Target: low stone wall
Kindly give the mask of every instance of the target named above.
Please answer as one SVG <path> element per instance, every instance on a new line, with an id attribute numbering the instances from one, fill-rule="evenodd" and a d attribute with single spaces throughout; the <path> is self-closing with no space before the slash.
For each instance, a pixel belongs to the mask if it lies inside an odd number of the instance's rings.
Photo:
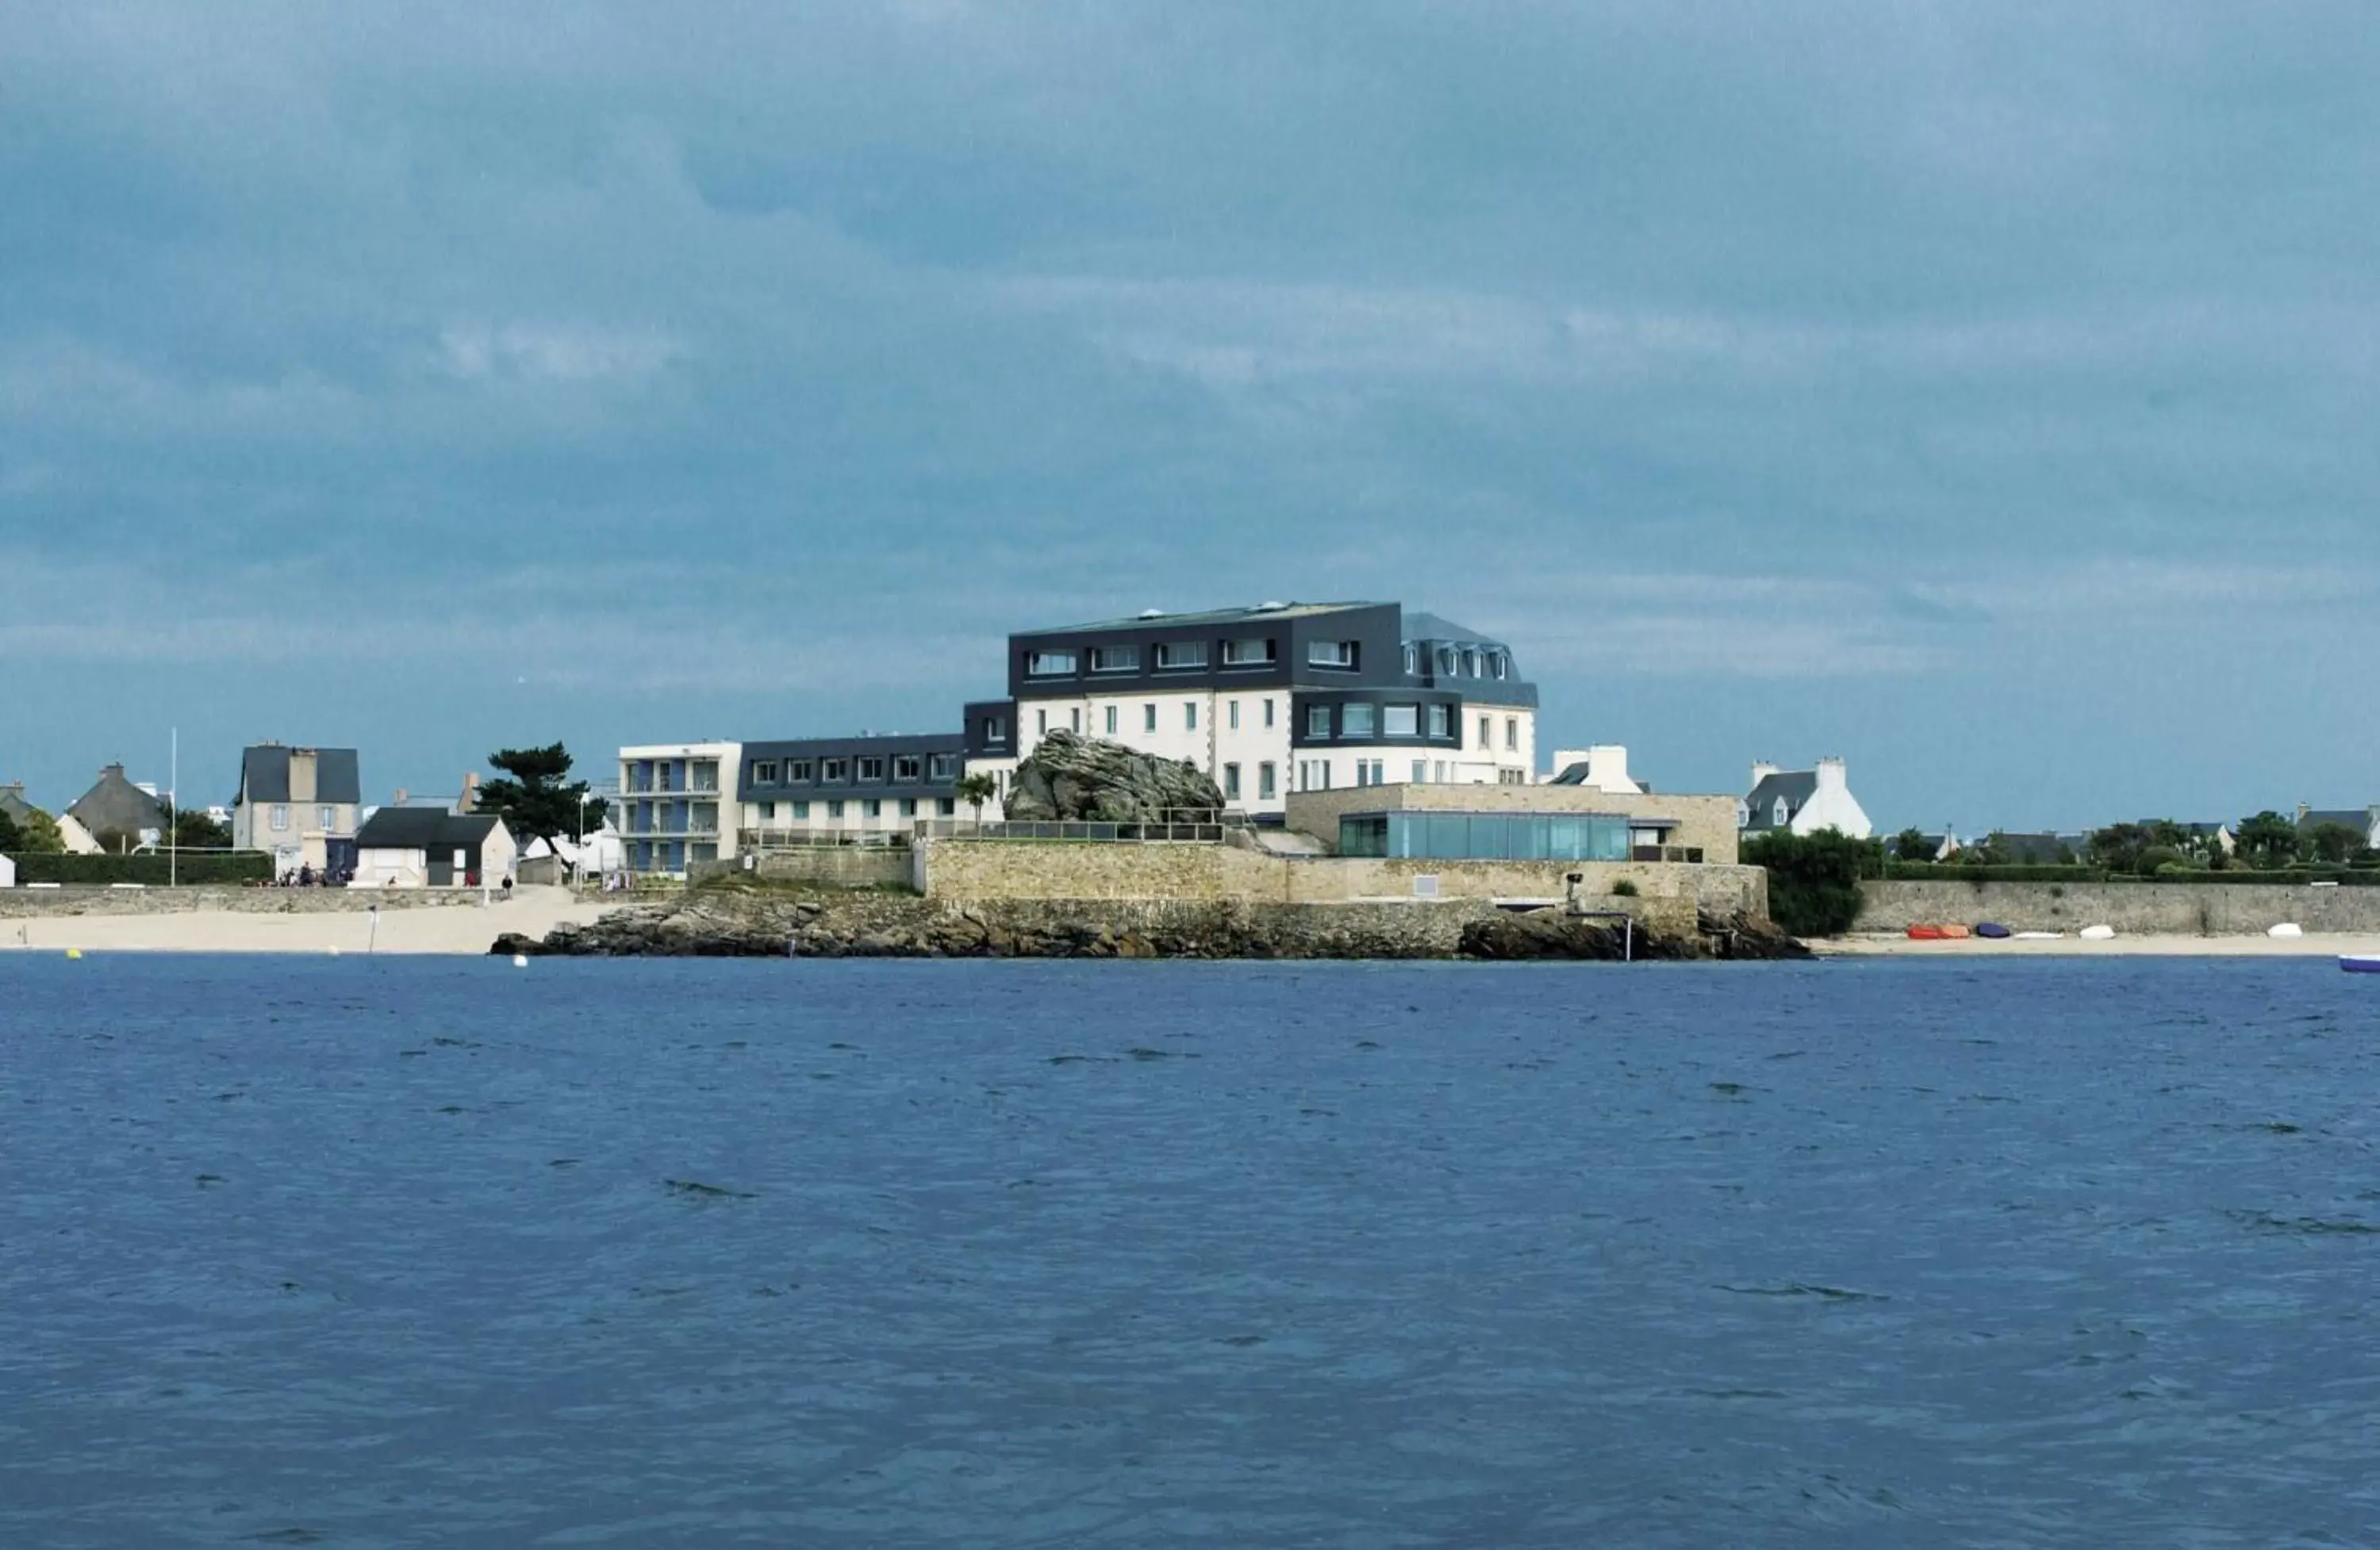
<path id="1" fill-rule="evenodd" d="M 0 890 L 0 918 L 29 918 L 48 915 L 122 915 L 216 912 L 259 914 L 315 914 L 362 913 L 371 909 L 413 909 L 481 904 L 480 890 L 285 889 L 207 887 L 125 889 L 84 886 Z"/>
<path id="2" fill-rule="evenodd" d="M 751 874 L 767 880 L 813 883 L 834 888 L 916 888 L 914 854 L 908 847 L 824 845 L 765 851 L 757 854 Z M 697 883 L 744 871 L 741 860 L 695 863 L 689 869 L 689 882 Z"/>
<path id="3" fill-rule="evenodd" d="M 1437 900 L 1565 899 L 1570 874 L 1584 874 L 1582 894 L 1597 909 L 1630 903 L 1611 891 L 1624 878 L 1636 889 L 1635 907 L 1689 918 L 1696 908 L 1720 914 L 1767 915 L 1767 875 L 1760 867 L 1642 863 L 1502 862 L 1274 856 L 1225 845 L 1181 843 L 1117 843 L 957 840 L 924 840 L 918 846 L 921 891 L 937 900 L 960 902 L 1114 900 L 1200 903 L 1402 904 L 1417 899 L 1416 879 L 1434 878 Z"/>
<path id="4" fill-rule="evenodd" d="M 1966 882 L 1943 880 L 1863 882 L 1863 910 L 1854 929 L 1864 932 L 1899 932 L 1914 924 L 1996 921 L 2018 930 L 2070 931 L 2103 923 L 2129 935 L 2261 935 L 2275 923 L 2292 922 L 2313 933 L 2380 934 L 2380 889 L 2260 885 Z"/>

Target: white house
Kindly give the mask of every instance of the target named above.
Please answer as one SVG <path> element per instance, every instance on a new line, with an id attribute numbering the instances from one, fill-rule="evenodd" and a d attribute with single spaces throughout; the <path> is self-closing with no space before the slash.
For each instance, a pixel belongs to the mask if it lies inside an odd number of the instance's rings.
<path id="1" fill-rule="evenodd" d="M 1644 788 L 1631 778 L 1628 769 L 1628 751 L 1624 745 L 1605 745 L 1581 749 L 1557 749 L 1552 757 L 1551 773 L 1545 783 L 1572 785 L 1620 795 L 1645 794 Z"/>
<path id="2" fill-rule="evenodd" d="M 514 873 L 517 856 L 516 842 L 502 819 L 492 815 L 454 814 L 442 808 L 386 806 L 377 809 L 358 831 L 354 887 L 407 888 L 495 888 Z"/>
<path id="3" fill-rule="evenodd" d="M 15 861 L 5 855 L 0 855 L 0 889 L 12 889 L 16 886 L 17 869 Z"/>
<path id="4" fill-rule="evenodd" d="M 734 859 L 736 854 L 738 795 L 744 745 L 740 742 L 707 741 L 625 746 L 618 750 L 619 794 L 609 805 L 625 847 L 627 870 L 685 877 L 690 862 Z"/>
<path id="5" fill-rule="evenodd" d="M 1865 840 L 1873 834 L 1872 822 L 1848 788 L 1845 761 L 1839 757 L 1821 758 L 1814 770 L 1786 771 L 1764 761 L 1752 766 L 1752 789 L 1739 805 L 1739 826 L 1747 836 L 1779 830 L 1803 836 L 1830 829 L 1854 839 Z"/>

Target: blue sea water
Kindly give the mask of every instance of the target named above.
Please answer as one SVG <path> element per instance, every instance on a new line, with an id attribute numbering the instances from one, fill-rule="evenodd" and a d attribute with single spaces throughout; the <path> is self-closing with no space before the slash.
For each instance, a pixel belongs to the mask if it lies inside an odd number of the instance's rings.
<path id="1" fill-rule="evenodd" d="M 1562 966 L 374 961 L 16 957 L 0 960 L 0 1545 L 2123 1546 L 2380 1544 L 2380 987 L 2313 961 Z"/>

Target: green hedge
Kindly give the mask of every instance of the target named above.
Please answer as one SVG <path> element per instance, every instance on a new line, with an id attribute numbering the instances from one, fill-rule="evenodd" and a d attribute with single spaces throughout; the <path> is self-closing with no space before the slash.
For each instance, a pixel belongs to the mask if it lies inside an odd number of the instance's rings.
<path id="1" fill-rule="evenodd" d="M 1947 863 L 1888 863 L 1884 869 L 1885 879 L 1900 881 L 2036 882 L 2095 882 L 2109 880 L 2109 874 L 2103 869 L 2083 866 L 2038 865 L 1963 865 L 1954 861 Z"/>
<path id="2" fill-rule="evenodd" d="M 103 886 L 122 882 L 165 887 L 171 876 L 182 884 L 240 884 L 270 880 L 273 871 L 273 856 L 262 852 L 184 853 L 175 859 L 164 854 L 85 855 L 57 854 L 27 854 L 15 857 L 18 885 L 43 883 Z"/>
<path id="3" fill-rule="evenodd" d="M 2153 881 L 2199 885 L 2306 886 L 2315 881 L 2333 882 L 2344 887 L 2380 887 L 2380 869 L 2341 867 L 2261 869 L 2237 867 L 2217 871 L 2192 868 L 2161 870 Z"/>

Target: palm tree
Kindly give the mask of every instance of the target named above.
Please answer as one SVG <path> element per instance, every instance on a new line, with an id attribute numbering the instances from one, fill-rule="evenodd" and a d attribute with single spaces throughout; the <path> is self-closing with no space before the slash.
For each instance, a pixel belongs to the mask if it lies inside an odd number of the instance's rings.
<path id="1" fill-rule="evenodd" d="M 983 804 L 997 797 L 999 787 L 996 780 L 989 771 L 975 771 L 965 775 L 956 783 L 955 793 L 960 799 L 968 803 L 974 810 L 977 822 L 980 825 Z"/>

